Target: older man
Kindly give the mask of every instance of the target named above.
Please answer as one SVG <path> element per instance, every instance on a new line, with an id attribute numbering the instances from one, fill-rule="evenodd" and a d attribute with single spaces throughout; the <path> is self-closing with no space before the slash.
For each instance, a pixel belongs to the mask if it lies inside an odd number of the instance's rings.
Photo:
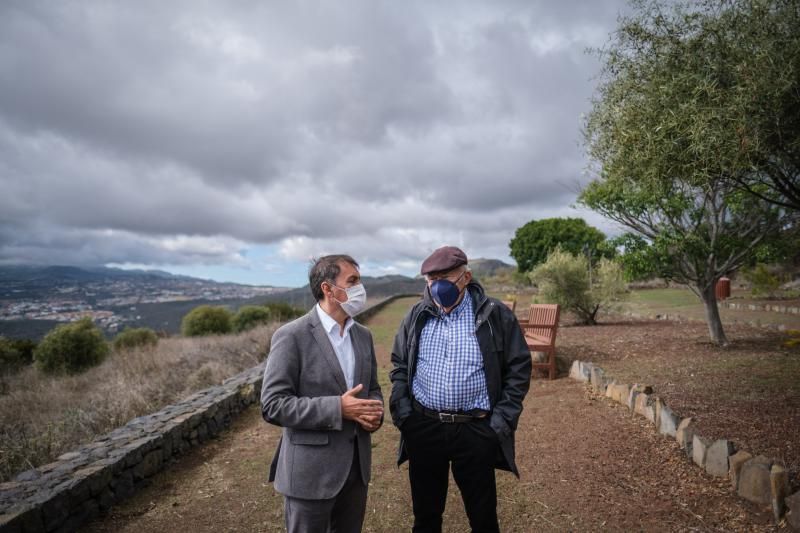
<path id="1" fill-rule="evenodd" d="M 414 518 L 414 532 L 441 532 L 450 469 L 459 488 L 472 531 L 499 531 L 496 509 L 495 467 L 508 470 L 519 476 L 514 457 L 514 433 L 530 383 L 531 367 L 530 353 L 514 314 L 499 301 L 486 296 L 480 284 L 473 280 L 465 253 L 457 247 L 447 246 L 435 250 L 422 264 L 421 271 L 428 283 L 423 297 L 407 314 L 396 336 L 392 353 L 392 389 L 390 407 L 394 423 L 401 431 L 397 465 L 408 459 Z"/>
<path id="2" fill-rule="evenodd" d="M 348 255 L 331 255 L 318 259 L 310 269 L 309 283 L 317 304 L 308 314 L 278 329 L 273 336 L 264 376 L 261 395 L 262 416 L 266 421 L 283 427 L 282 437 L 272 463 L 269 480 L 274 481 L 276 490 L 284 495 L 285 526 L 289 532 L 359 532 L 363 523 L 371 465 L 370 433 L 378 429 L 383 419 L 383 405 L 372 338 L 369 330 L 351 319 L 365 306 L 366 293 L 361 283 L 358 264 Z"/>

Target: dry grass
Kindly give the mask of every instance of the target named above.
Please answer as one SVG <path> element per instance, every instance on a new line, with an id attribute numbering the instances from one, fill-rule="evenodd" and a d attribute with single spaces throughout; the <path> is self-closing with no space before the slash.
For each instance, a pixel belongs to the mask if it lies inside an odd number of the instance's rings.
<path id="1" fill-rule="evenodd" d="M 0 396 L 0 481 L 6 481 L 21 471 L 44 464 L 75 447 L 126 423 L 130 419 L 154 412 L 198 390 L 220 383 L 226 378 L 256 365 L 264 359 L 272 334 L 278 325 L 271 324 L 236 335 L 195 338 L 163 338 L 156 347 L 115 352 L 102 364 L 80 375 L 59 377 L 46 376 L 33 368 L 28 368 L 16 375 L 4 378 L 4 394 Z"/>

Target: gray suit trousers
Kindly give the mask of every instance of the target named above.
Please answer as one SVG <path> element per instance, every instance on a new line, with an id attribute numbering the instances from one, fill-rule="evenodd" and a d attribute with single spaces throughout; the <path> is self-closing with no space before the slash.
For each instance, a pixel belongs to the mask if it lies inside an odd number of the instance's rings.
<path id="1" fill-rule="evenodd" d="M 286 528 L 288 533 L 359 533 L 362 528 L 365 512 L 367 497 L 367 486 L 363 483 L 360 470 L 358 454 L 358 447 L 354 445 L 354 456 L 351 469 L 344 485 L 338 494 L 334 498 L 313 500 L 284 496 L 284 512 Z"/>

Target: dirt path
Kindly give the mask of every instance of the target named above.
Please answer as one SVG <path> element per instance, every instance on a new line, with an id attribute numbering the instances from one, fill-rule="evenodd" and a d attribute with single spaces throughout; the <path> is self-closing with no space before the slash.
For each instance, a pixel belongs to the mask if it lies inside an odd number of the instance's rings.
<path id="1" fill-rule="evenodd" d="M 772 531 L 769 515 L 733 496 L 726 482 L 708 477 L 685 458 L 672 440 L 656 435 L 647 423 L 616 404 L 591 396 L 582 385 L 565 378 L 551 382 L 536 380 L 526 401 L 517 438 L 518 458 L 522 480 L 504 472 L 498 473 L 499 512 L 502 531 Z M 254 407 L 241 416 L 227 432 L 152 479 L 153 484 L 87 527 L 87 531 L 282 531 L 282 500 L 266 482 L 267 467 L 280 431 L 264 423 Z M 396 469 L 394 462 L 398 433 L 389 423 L 375 435 L 373 446 L 373 480 L 370 488 L 365 531 L 408 531 L 412 523 L 406 468 Z M 468 525 L 454 485 L 450 492 L 445 520 L 447 531 L 468 531 Z M 388 397 L 388 349 L 380 349 L 384 391 Z M 401 302 L 388 314 L 401 312 L 408 302 Z"/>

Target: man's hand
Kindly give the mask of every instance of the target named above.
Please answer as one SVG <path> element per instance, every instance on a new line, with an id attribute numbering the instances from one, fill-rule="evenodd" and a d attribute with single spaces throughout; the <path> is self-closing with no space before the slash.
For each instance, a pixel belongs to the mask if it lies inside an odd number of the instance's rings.
<path id="1" fill-rule="evenodd" d="M 381 415 L 375 416 L 359 416 L 356 420 L 362 427 L 366 431 L 370 433 L 376 431 L 380 427 L 381 423 Z"/>
<path id="2" fill-rule="evenodd" d="M 383 406 L 381 400 L 360 399 L 355 396 L 363 389 L 363 384 L 358 384 L 353 388 L 344 393 L 341 397 L 341 408 L 342 418 L 355 421 L 361 425 L 368 431 L 374 431 L 379 427 L 381 418 L 383 414 Z"/>

